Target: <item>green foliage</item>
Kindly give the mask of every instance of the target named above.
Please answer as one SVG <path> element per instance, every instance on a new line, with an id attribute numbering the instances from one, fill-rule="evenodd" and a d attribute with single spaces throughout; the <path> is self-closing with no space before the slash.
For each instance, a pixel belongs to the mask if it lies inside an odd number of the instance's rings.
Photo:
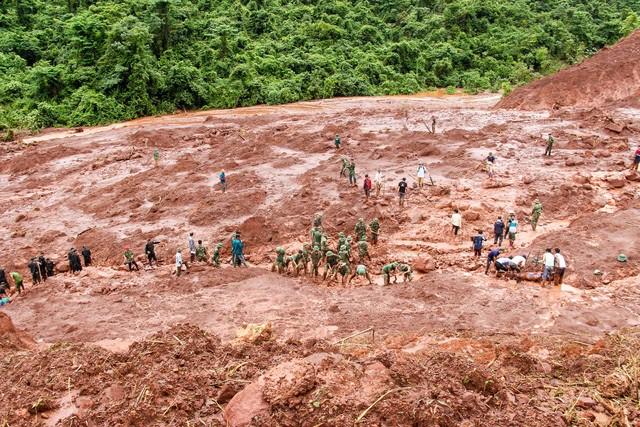
<path id="1" fill-rule="evenodd" d="M 278 0 L 0 0 L 0 129 L 39 128 L 50 126 L 95 125 L 181 109 L 226 108 L 260 103 L 275 104 L 330 97 L 413 93 L 444 86 L 449 94 L 462 87 L 468 93 L 508 90 L 581 60 L 639 27 L 640 0 L 497 0 L 485 1 L 463 0 Z"/>

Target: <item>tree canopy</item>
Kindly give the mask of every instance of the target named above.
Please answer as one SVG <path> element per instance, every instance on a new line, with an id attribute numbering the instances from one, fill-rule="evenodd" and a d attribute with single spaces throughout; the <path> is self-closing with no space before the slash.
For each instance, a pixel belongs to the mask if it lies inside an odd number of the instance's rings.
<path id="1" fill-rule="evenodd" d="M 330 97 L 413 93 L 435 87 L 462 87 L 469 91 L 509 89 L 579 61 L 639 27 L 640 0 L 251 0 L 0 0 L 0 129 L 95 125 L 184 109 L 225 108 L 263 103 L 274 104 Z"/>

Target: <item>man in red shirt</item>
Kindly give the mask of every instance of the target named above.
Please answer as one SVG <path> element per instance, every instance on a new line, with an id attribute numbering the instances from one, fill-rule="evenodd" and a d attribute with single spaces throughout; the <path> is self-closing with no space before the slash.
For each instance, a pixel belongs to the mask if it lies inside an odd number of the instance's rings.
<path id="1" fill-rule="evenodd" d="M 639 171 L 638 170 L 638 169 L 640 162 L 640 145 L 636 150 L 631 168 L 631 170 Z"/>
<path id="2" fill-rule="evenodd" d="M 368 174 L 365 174 L 365 177 L 363 187 L 365 194 L 365 202 L 368 202 L 370 197 L 370 193 L 372 188 L 372 182 L 370 179 Z"/>

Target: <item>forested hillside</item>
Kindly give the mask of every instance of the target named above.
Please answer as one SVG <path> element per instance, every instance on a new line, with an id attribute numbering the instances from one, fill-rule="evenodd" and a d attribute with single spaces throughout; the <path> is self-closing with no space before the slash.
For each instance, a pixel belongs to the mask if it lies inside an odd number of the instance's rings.
<path id="1" fill-rule="evenodd" d="M 0 0 L 0 129 L 99 124 L 182 109 L 230 107 L 260 103 L 272 104 L 339 96 L 413 93 L 433 87 L 464 87 L 470 91 L 506 88 L 521 84 L 582 59 L 633 31 L 639 25 L 640 0 L 483 0 L 247 0 Z"/>

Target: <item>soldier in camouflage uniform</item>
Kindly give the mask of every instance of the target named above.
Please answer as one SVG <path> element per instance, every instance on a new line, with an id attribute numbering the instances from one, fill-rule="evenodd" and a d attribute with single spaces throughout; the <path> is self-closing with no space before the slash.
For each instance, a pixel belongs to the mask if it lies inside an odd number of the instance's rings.
<path id="1" fill-rule="evenodd" d="M 348 165 L 347 167 L 349 175 L 349 182 L 351 186 L 356 186 L 357 184 L 355 169 L 356 169 L 356 163 L 353 159 Z"/>
<path id="2" fill-rule="evenodd" d="M 392 274 L 394 278 L 394 284 L 397 280 L 396 273 L 397 268 L 399 264 L 398 262 L 394 262 L 384 266 L 382 269 L 382 273 L 384 281 L 385 286 L 390 284 L 390 280 Z"/>
<path id="3" fill-rule="evenodd" d="M 302 270 L 304 270 L 305 276 L 308 272 L 308 264 L 310 260 L 310 254 L 309 247 L 308 243 L 303 245 L 302 253 L 302 257 L 301 261 L 302 265 Z"/>
<path id="4" fill-rule="evenodd" d="M 328 246 L 328 235 L 327 233 L 323 233 L 321 238 L 320 245 L 320 249 L 324 257 L 326 254 L 329 249 Z"/>
<path id="5" fill-rule="evenodd" d="M 333 276 L 335 272 L 335 269 L 338 263 L 338 256 L 331 251 L 326 252 L 325 261 L 325 269 L 323 275 L 323 279 L 327 280 L 326 279 L 328 274 L 331 273 L 331 276 Z"/>
<path id="6" fill-rule="evenodd" d="M 336 248 L 339 252 L 341 249 L 341 247 L 345 245 L 346 241 L 345 235 L 344 232 L 339 232 L 339 237 L 337 241 L 337 245 Z"/>
<path id="7" fill-rule="evenodd" d="M 370 231 L 371 231 L 372 243 L 377 245 L 380 226 L 379 222 L 377 218 L 374 218 L 369 225 Z"/>
<path id="8" fill-rule="evenodd" d="M 312 246 L 315 242 L 315 238 L 316 228 L 314 227 L 313 226 L 310 230 L 310 242 Z"/>
<path id="9" fill-rule="evenodd" d="M 534 206 L 532 210 L 531 222 L 532 230 L 535 231 L 543 208 L 542 204 L 540 203 L 538 199 L 534 199 Z"/>
<path id="10" fill-rule="evenodd" d="M 220 268 L 220 257 L 221 259 L 220 251 L 222 247 L 222 243 L 218 243 L 212 255 L 211 260 L 214 264 L 215 269 L 216 268 Z"/>
<path id="11" fill-rule="evenodd" d="M 366 234 L 366 230 L 367 228 L 365 223 L 364 222 L 363 218 L 359 218 L 359 219 L 355 226 L 354 233 L 355 231 L 356 241 L 358 242 L 361 240 L 362 236 Z"/>
<path id="12" fill-rule="evenodd" d="M 272 271 L 276 271 L 280 274 L 283 274 L 285 269 L 285 261 L 286 251 L 281 247 L 277 247 L 276 250 L 276 258 L 272 268 Z"/>
<path id="13" fill-rule="evenodd" d="M 314 232 L 314 246 L 318 246 L 320 249 L 323 234 L 321 227 Z"/>
<path id="14" fill-rule="evenodd" d="M 297 253 L 290 257 L 293 265 L 293 272 L 294 276 L 298 276 L 300 272 L 304 269 L 304 255 L 303 250 L 299 250 Z"/>
<path id="15" fill-rule="evenodd" d="M 403 275 L 403 280 L 404 282 L 409 281 L 411 281 L 413 276 L 413 270 L 411 266 L 403 263 L 404 264 L 399 264 L 398 269 Z"/>
<path id="16" fill-rule="evenodd" d="M 350 264 L 350 260 L 349 253 L 346 249 L 346 246 L 342 245 L 338 254 L 340 261 Z"/>
<path id="17" fill-rule="evenodd" d="M 196 255 L 198 262 L 206 262 L 208 257 L 207 250 L 202 244 L 202 240 L 198 240 L 198 245 L 196 248 Z"/>
<path id="18" fill-rule="evenodd" d="M 346 172 L 348 168 L 348 162 L 346 158 L 341 158 L 342 165 L 340 173 L 340 176 L 347 176 L 347 174 Z"/>
<path id="19" fill-rule="evenodd" d="M 349 258 L 351 258 L 351 251 L 352 247 L 353 239 L 351 236 L 347 236 L 344 246 L 345 246 L 347 251 L 349 254 Z"/>
<path id="20" fill-rule="evenodd" d="M 341 275 L 340 281 L 341 285 L 344 286 L 346 285 L 344 284 L 348 284 L 348 278 L 350 273 L 350 269 L 349 264 L 348 264 L 344 262 L 339 262 L 336 268 L 336 272 Z"/>
<path id="21" fill-rule="evenodd" d="M 322 226 L 322 214 L 317 214 L 317 216 L 314 220 L 313 222 L 313 226 L 316 228 L 321 228 Z"/>
<path id="22" fill-rule="evenodd" d="M 359 263 L 363 263 L 367 259 L 371 262 L 371 258 L 368 252 L 368 245 L 366 241 L 367 237 L 366 235 L 363 235 L 360 242 L 358 242 Z"/>
<path id="23" fill-rule="evenodd" d="M 317 279 L 319 273 L 319 269 L 320 263 L 322 259 L 322 255 L 317 246 L 314 246 L 314 247 L 310 254 L 311 262 L 311 268 L 312 274 L 314 277 L 314 279 Z"/>
<path id="24" fill-rule="evenodd" d="M 373 283 L 370 275 L 369 274 L 365 265 L 357 265 L 354 272 L 353 273 L 347 282 L 347 286 L 357 275 L 360 278 L 364 278 L 365 276 L 371 286 Z"/>

